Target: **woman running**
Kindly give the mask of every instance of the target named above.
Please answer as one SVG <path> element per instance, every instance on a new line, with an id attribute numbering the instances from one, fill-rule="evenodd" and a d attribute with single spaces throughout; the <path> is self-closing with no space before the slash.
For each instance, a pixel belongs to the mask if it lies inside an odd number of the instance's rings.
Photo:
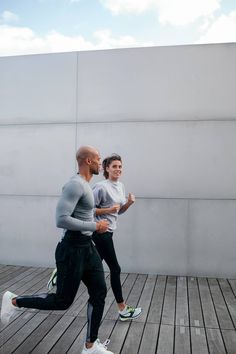
<path id="1" fill-rule="evenodd" d="M 130 192 L 126 201 L 124 185 L 119 180 L 122 173 L 122 161 L 120 156 L 116 154 L 112 154 L 112 155 L 104 159 L 102 165 L 103 167 L 105 180 L 96 183 L 93 189 L 96 211 L 96 221 L 104 220 L 104 219 L 109 221 L 109 227 L 107 232 L 101 233 L 94 232 L 93 236 L 93 240 L 95 243 L 102 260 L 104 259 L 110 270 L 110 277 L 111 285 L 119 310 L 119 319 L 122 321 L 131 320 L 137 318 L 141 313 L 142 309 L 129 306 L 124 302 L 120 278 L 121 269 L 117 259 L 113 241 L 113 233 L 117 226 L 117 221 L 118 215 L 124 213 L 135 201 L 135 196 Z"/>

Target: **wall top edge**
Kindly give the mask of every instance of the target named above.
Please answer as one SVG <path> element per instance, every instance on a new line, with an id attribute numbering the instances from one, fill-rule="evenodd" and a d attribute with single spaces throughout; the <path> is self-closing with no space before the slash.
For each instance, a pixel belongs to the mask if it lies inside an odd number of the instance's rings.
<path id="1" fill-rule="evenodd" d="M 229 47 L 233 46 L 236 47 L 236 43 L 234 42 L 224 42 L 220 43 L 200 43 L 188 44 L 166 45 L 155 46 L 137 47 L 130 47 L 116 48 L 96 49 L 86 50 L 58 52 L 36 53 L 25 54 L 11 55 L 5 55 L 0 56 L 0 60 L 4 59 L 32 57 L 42 56 L 75 55 L 82 55 L 87 53 L 91 53 L 115 52 L 134 51 L 147 50 L 151 51 L 156 50 L 170 50 L 174 48 L 186 48 L 209 47 L 220 47 L 225 46 Z"/>

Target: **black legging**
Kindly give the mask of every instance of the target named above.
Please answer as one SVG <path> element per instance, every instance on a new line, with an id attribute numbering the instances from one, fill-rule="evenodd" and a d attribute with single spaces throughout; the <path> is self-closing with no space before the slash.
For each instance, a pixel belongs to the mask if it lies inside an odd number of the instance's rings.
<path id="1" fill-rule="evenodd" d="M 121 303 L 125 300 L 123 300 L 121 283 L 120 278 L 121 269 L 117 259 L 113 241 L 113 233 L 109 232 L 108 232 L 101 234 L 94 232 L 93 236 L 93 240 L 95 243 L 98 251 L 102 260 L 104 259 L 108 266 L 110 270 L 110 276 L 111 286 L 117 303 Z"/>
<path id="2" fill-rule="evenodd" d="M 89 293 L 88 308 L 88 327 L 86 339 L 89 342 L 93 342 L 97 339 L 98 331 L 102 317 L 104 308 L 106 293 L 106 287 L 103 268 L 101 260 L 96 248 L 93 244 L 91 239 L 83 245 L 79 244 L 73 239 L 67 238 L 58 243 L 55 254 L 57 270 L 57 290 L 55 294 L 42 294 L 17 296 L 16 300 L 18 307 L 33 308 L 47 310 L 65 310 L 72 304 L 77 292 L 81 279 L 87 287 Z"/>

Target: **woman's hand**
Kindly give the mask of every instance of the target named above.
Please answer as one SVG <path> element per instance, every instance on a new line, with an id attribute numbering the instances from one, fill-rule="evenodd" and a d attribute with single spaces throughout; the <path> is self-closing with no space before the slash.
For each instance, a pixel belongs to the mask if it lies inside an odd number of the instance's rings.
<path id="1" fill-rule="evenodd" d="M 110 213 L 118 213 L 120 209 L 120 204 L 115 204 L 111 207 L 110 208 Z"/>
<path id="2" fill-rule="evenodd" d="M 127 202 L 130 206 L 131 205 L 135 202 L 135 196 L 133 194 L 129 193 L 128 196 Z"/>

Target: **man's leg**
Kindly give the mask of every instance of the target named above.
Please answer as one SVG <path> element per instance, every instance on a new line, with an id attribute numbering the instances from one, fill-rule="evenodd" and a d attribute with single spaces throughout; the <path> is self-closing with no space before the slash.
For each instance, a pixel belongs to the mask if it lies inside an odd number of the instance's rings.
<path id="1" fill-rule="evenodd" d="M 91 343 L 95 342 L 98 336 L 98 331 L 102 317 L 105 303 L 105 299 L 107 291 L 102 263 L 101 259 L 97 252 L 96 248 L 92 244 L 87 262 L 86 270 L 83 276 L 82 280 L 85 284 L 88 290 L 89 296 L 87 312 L 88 318 L 88 323 L 86 339 L 86 343 Z"/>
<path id="2" fill-rule="evenodd" d="M 20 296 L 16 297 L 16 303 L 18 307 L 33 308 L 49 310 L 64 310 L 68 308 L 72 303 L 78 289 L 81 277 L 78 273 L 78 267 L 75 266 L 77 262 L 77 257 L 76 253 L 72 247 L 68 242 L 62 241 L 57 245 L 55 254 L 57 269 L 57 290 L 55 294 L 51 293 L 31 295 L 27 296 Z"/>

